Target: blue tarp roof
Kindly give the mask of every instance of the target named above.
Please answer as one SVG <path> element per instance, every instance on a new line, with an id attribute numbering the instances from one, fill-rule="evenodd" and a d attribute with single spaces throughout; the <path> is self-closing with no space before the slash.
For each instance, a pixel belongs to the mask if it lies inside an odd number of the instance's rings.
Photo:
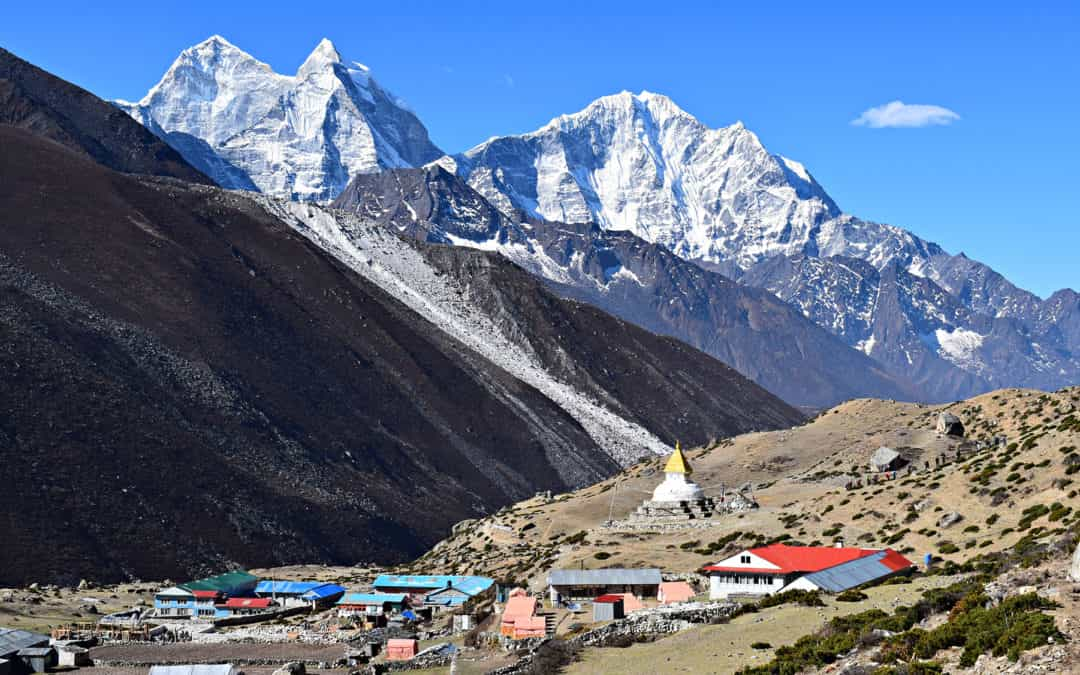
<path id="1" fill-rule="evenodd" d="M 301 595 L 317 587 L 324 585 L 322 582 L 302 581 L 265 580 L 258 583 L 255 589 L 255 594 L 266 594 Z"/>
<path id="2" fill-rule="evenodd" d="M 439 590 L 450 586 L 468 595 L 475 595 L 482 592 L 493 585 L 494 580 L 486 577 L 453 575 L 392 575 L 385 574 L 377 576 L 373 584 L 376 588 L 400 588 L 413 589 L 419 591 L 427 590 L 431 591 Z"/>
<path id="3" fill-rule="evenodd" d="M 318 586 L 308 591 L 302 595 L 302 599 L 313 600 L 318 600 L 333 597 L 341 594 L 345 592 L 345 588 L 339 585 L 327 583 Z"/>
<path id="4" fill-rule="evenodd" d="M 830 592 L 839 592 L 856 587 L 868 582 L 891 575 L 901 570 L 894 569 L 881 562 L 888 552 L 884 550 L 875 554 L 843 563 L 827 569 L 805 575 L 803 578 L 814 583 L 818 588 Z"/>
<path id="5" fill-rule="evenodd" d="M 350 592 L 344 595 L 336 604 L 362 604 L 373 605 L 385 603 L 399 604 L 405 601 L 407 595 L 403 593 L 394 594 Z"/>

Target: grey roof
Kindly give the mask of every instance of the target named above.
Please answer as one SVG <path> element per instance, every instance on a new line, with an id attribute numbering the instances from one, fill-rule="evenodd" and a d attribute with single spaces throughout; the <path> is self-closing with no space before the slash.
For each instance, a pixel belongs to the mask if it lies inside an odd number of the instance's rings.
<path id="1" fill-rule="evenodd" d="M 22 649 L 18 652 L 18 656 L 23 657 L 48 656 L 53 651 L 52 647 L 45 646 L 43 647 L 31 647 Z"/>
<path id="2" fill-rule="evenodd" d="M 21 650 L 38 646 L 43 644 L 47 646 L 50 638 L 46 635 L 15 629 L 0 628 L 0 657 L 14 654 Z"/>
<path id="3" fill-rule="evenodd" d="M 161 665 L 151 666 L 149 675 L 229 675 L 237 671 L 232 664 L 218 664 L 200 665 L 171 665 L 165 666 Z"/>
<path id="4" fill-rule="evenodd" d="M 895 569 L 888 566 L 882 562 L 888 553 L 886 549 L 872 555 L 860 558 L 819 571 L 805 575 L 805 579 L 811 581 L 819 588 L 828 592 L 841 592 L 861 585 L 871 581 L 891 575 L 906 568 Z"/>
<path id="5" fill-rule="evenodd" d="M 581 570 L 550 570 L 548 577 L 548 584 L 555 586 L 594 586 L 617 585 L 659 585 L 662 581 L 660 570 L 655 568 L 643 569 L 628 569 L 615 568 L 611 569 Z"/>

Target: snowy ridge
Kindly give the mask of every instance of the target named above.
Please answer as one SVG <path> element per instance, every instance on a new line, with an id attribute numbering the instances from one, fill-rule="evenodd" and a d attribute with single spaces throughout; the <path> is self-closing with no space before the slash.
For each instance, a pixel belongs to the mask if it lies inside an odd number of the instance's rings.
<path id="1" fill-rule="evenodd" d="M 223 187 L 253 190 L 294 199 L 324 201 L 333 199 L 355 174 L 421 164 L 441 155 L 414 114 L 375 81 L 366 65 L 346 62 L 329 40 L 322 40 L 292 77 L 276 73 L 268 66 L 217 35 L 182 52 L 160 81 L 136 104 L 116 100 L 115 104 L 163 138 Z"/>
<path id="2" fill-rule="evenodd" d="M 578 113 L 560 116 L 535 132 L 518 136 L 495 138 L 440 164 L 453 168 L 500 209 L 519 208 L 533 216 L 561 222 L 596 222 L 607 229 L 628 230 L 647 240 L 662 244 L 683 257 L 713 261 L 738 260 L 744 267 L 767 255 L 795 252 L 819 224 L 840 214 L 838 209 L 802 165 L 768 153 L 755 135 L 739 123 L 719 129 L 709 129 L 665 96 L 650 92 L 623 93 L 600 98 Z"/>
<path id="3" fill-rule="evenodd" d="M 332 212 L 315 205 L 284 201 L 260 196 L 255 198 L 266 210 L 286 223 L 450 335 L 522 381 L 534 387 L 569 413 L 610 456 L 622 466 L 630 465 L 646 454 L 664 454 L 669 451 L 662 442 L 646 429 L 617 415 L 546 371 L 535 354 L 504 334 L 490 318 L 463 299 L 465 291 L 445 275 L 438 274 L 417 250 L 385 228 L 366 224 L 362 220 L 341 212 Z"/>
<path id="4" fill-rule="evenodd" d="M 896 377 L 912 377 L 924 387 L 927 400 L 949 400 L 970 396 L 996 386 L 1059 387 L 1074 383 L 1080 371 L 1080 301 L 1075 293 L 1064 290 L 1045 302 L 1014 285 L 983 264 L 948 252 L 900 227 L 867 221 L 842 212 L 802 163 L 770 152 L 740 123 L 711 130 L 661 94 L 624 92 L 598 99 L 579 112 L 557 117 L 533 133 L 493 138 L 461 154 L 440 159 L 437 164 L 454 171 L 504 213 L 523 212 L 535 218 L 574 223 L 596 223 L 606 230 L 627 230 L 678 255 L 770 291 L 855 348 L 883 363 Z M 518 250 L 501 248 L 503 254 L 535 272 Z"/>

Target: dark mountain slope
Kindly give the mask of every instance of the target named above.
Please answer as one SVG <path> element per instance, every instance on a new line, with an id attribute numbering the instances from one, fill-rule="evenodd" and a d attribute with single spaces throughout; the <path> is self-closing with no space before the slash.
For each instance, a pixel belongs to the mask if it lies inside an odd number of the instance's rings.
<path id="1" fill-rule="evenodd" d="M 84 90 L 52 75 L 0 48 L 0 123 L 25 128 L 40 136 L 52 139 L 110 168 L 124 172 L 178 177 L 191 182 L 212 184 L 209 178 L 190 166 L 176 151 L 139 124 L 132 124 L 127 114 Z"/>
<path id="2" fill-rule="evenodd" d="M 421 550 L 460 518 L 543 488 L 560 490 L 610 473 L 615 467 L 571 418 L 547 399 L 454 342 L 245 200 L 219 191 L 174 183 L 144 182 L 99 168 L 55 144 L 0 126 L 3 141 L 0 252 L 3 257 L 3 372 L 10 373 L 0 394 L 4 526 L 0 540 L 27 544 L 0 547 L 1 583 L 37 578 L 181 574 L 223 558 L 249 564 L 289 560 L 390 559 Z M 555 470 L 547 456 L 553 447 L 571 455 L 573 471 Z M 46 556 L 33 541 L 64 541 Z"/>
<path id="3" fill-rule="evenodd" d="M 913 398 L 914 392 L 903 382 L 885 373 L 877 363 L 849 346 L 767 291 L 744 286 L 681 258 L 662 247 L 623 231 L 606 231 L 592 224 L 569 224 L 522 218 L 523 224 L 507 218 L 458 177 L 437 166 L 356 176 L 334 205 L 419 240 L 494 249 L 541 278 L 560 295 L 587 302 L 656 333 L 673 336 L 717 358 L 792 404 L 819 407 L 856 397 Z"/>
<path id="4" fill-rule="evenodd" d="M 593 306 L 564 300 L 537 288 L 539 280 L 497 255 L 448 246 L 421 246 L 427 260 L 456 279 L 466 288 L 467 300 L 495 318 L 503 331 L 528 345 L 561 381 L 569 382 L 629 420 L 634 420 L 670 443 L 678 440 L 695 445 L 707 442 L 715 433 L 786 427 L 797 422 L 799 415 L 788 405 L 722 363 L 675 339 L 659 337 L 628 322 L 620 321 Z"/>
<path id="5" fill-rule="evenodd" d="M 0 585 L 50 579 L 183 576 L 230 564 L 259 565 L 300 561 L 395 560 L 423 551 L 459 521 L 543 489 L 565 490 L 613 473 L 617 465 L 564 408 L 444 333 L 244 196 L 169 179 L 128 176 L 110 171 L 50 140 L 0 124 L 0 214 L 0 370 L 6 377 L 0 392 L 0 542 Z M 611 408 L 665 436 L 690 440 L 794 423 L 799 415 L 709 357 L 548 294 L 523 273 L 506 290 L 521 306 L 513 318 L 536 347 L 588 392 L 604 392 Z M 463 250 L 447 267 L 483 265 L 484 253 Z M 741 396 L 697 397 L 712 383 Z M 640 364 L 649 376 L 634 375 L 630 364 Z M 479 275 L 471 288 L 484 294 Z"/>

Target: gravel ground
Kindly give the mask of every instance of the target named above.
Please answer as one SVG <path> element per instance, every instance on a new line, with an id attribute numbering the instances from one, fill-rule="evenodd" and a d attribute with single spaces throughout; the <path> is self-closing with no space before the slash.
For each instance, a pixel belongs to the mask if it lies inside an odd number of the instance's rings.
<path id="1" fill-rule="evenodd" d="M 151 644 L 105 645 L 91 650 L 91 656 L 96 662 L 103 661 L 107 663 L 126 664 L 211 663 L 250 663 L 255 662 L 283 663 L 291 661 L 318 662 L 332 663 L 344 657 L 346 648 L 344 644 L 323 645 L 300 643 L 232 643 L 210 644 L 181 643 L 177 644 Z M 250 672 L 251 668 L 245 668 L 245 672 Z"/>

